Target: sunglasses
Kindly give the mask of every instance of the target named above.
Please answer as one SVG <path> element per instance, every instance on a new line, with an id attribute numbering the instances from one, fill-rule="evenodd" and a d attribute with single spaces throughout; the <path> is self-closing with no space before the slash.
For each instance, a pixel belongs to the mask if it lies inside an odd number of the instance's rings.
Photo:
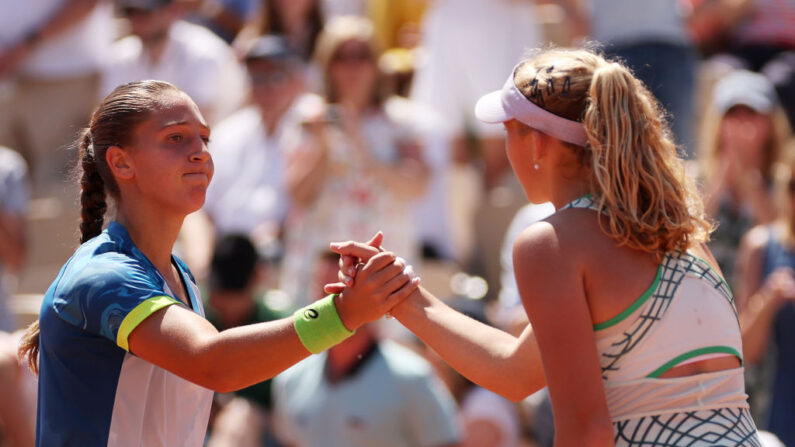
<path id="1" fill-rule="evenodd" d="M 154 14 L 157 10 L 154 8 L 145 8 L 129 6 L 121 8 L 122 14 L 127 17 L 136 16 L 146 16 Z"/>
<path id="2" fill-rule="evenodd" d="M 271 71 L 255 72 L 250 73 L 250 79 L 253 84 L 273 87 L 282 85 L 289 81 L 291 77 L 287 72 L 279 70 L 269 70 Z"/>
<path id="3" fill-rule="evenodd" d="M 335 62 L 354 62 L 359 63 L 372 61 L 374 58 L 372 52 L 368 50 L 356 50 L 354 51 L 342 51 L 335 54 L 332 60 Z"/>

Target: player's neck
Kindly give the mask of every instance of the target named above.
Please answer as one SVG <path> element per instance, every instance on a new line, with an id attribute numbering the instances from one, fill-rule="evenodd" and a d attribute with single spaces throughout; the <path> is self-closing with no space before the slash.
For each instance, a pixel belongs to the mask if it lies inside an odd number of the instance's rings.
<path id="1" fill-rule="evenodd" d="M 116 220 L 125 227 L 136 246 L 154 265 L 162 273 L 171 272 L 171 253 L 185 216 L 171 216 L 159 214 L 157 218 L 152 218 L 154 214 L 146 212 L 138 207 L 131 207 L 126 203 L 117 212 Z"/>

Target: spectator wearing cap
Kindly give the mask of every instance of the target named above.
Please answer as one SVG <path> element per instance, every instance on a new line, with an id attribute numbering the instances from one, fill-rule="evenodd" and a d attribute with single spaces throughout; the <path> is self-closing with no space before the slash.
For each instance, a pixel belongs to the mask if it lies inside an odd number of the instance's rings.
<path id="1" fill-rule="evenodd" d="M 23 1 L 3 1 L 0 16 L 0 127 L 0 144 L 18 150 L 26 159 L 31 171 L 35 194 L 63 189 L 61 184 L 72 158 L 72 152 L 62 149 L 73 141 L 76 129 L 87 122 L 99 98 L 99 68 L 108 57 L 113 37 L 111 6 L 104 0 L 38 0 L 33 2 Z"/>
<path id="2" fill-rule="evenodd" d="M 368 324 L 360 327 L 352 337 L 325 352 L 308 358 L 273 379 L 274 421 L 277 439 L 286 445 L 297 447 L 323 446 L 328 447 L 425 447 L 458 445 L 463 435 L 457 419 L 457 407 L 453 398 L 427 361 L 411 350 L 392 341 L 382 340 L 374 324 Z M 323 296 L 323 284 L 337 281 L 339 256 L 329 250 L 317 256 L 310 282 L 315 295 Z"/>
<path id="3" fill-rule="evenodd" d="M 196 267 L 206 266 L 212 239 L 232 233 L 241 233 L 251 237 L 258 249 L 272 248 L 278 241 L 284 219 L 291 203 L 285 187 L 285 150 L 299 143 L 301 132 L 301 110 L 314 104 L 320 108 L 320 97 L 305 93 L 304 76 L 306 68 L 299 55 L 282 36 L 267 35 L 255 40 L 245 55 L 245 64 L 251 83 L 251 104 L 228 117 L 215 128 L 210 146 L 215 165 L 215 173 L 202 210 L 187 220 L 184 235 L 189 239 L 184 248 L 192 250 L 186 253 Z"/>
<path id="4" fill-rule="evenodd" d="M 266 301 L 267 293 L 262 293 L 265 269 L 255 248 L 247 236 L 239 234 L 230 234 L 222 238 L 215 244 L 208 281 L 209 292 L 205 308 L 207 319 L 220 331 L 240 326 L 275 320 L 283 317 L 287 314 L 274 309 Z M 216 447 L 225 446 L 263 446 L 266 439 L 270 439 L 271 384 L 268 380 L 226 395 L 215 395 L 214 407 L 217 412 L 209 427 L 208 445 Z"/>
<path id="5" fill-rule="evenodd" d="M 773 87 L 765 77 L 759 74 L 742 70 L 728 73 L 716 83 L 712 93 L 711 105 L 703 122 L 700 153 L 701 173 L 705 181 L 705 210 L 719 224 L 709 244 L 728 282 L 734 286 L 735 255 L 742 236 L 753 226 L 770 222 L 775 216 L 775 207 L 772 199 L 773 165 L 783 153 L 783 146 L 789 135 L 789 128 Z"/>
<path id="6" fill-rule="evenodd" d="M 778 164 L 774 178 L 774 192 L 777 213 L 776 220 L 769 224 L 756 226 L 744 236 L 737 256 L 738 262 L 736 297 L 742 331 L 744 356 L 747 364 L 746 368 L 754 373 L 759 379 L 751 395 L 752 410 L 756 411 L 760 427 L 770 431 L 780 438 L 782 445 L 795 445 L 795 146 L 791 143 L 782 163 Z"/>
<path id="7" fill-rule="evenodd" d="M 102 85 L 103 95 L 109 93 L 117 86 L 128 82 L 147 79 L 163 80 L 175 84 L 193 98 L 210 124 L 214 124 L 239 108 L 244 101 L 247 89 L 245 74 L 230 46 L 206 28 L 180 20 L 185 12 L 185 4 L 178 0 L 117 0 L 120 12 L 129 21 L 131 34 L 114 43 L 111 57 L 104 71 Z"/>

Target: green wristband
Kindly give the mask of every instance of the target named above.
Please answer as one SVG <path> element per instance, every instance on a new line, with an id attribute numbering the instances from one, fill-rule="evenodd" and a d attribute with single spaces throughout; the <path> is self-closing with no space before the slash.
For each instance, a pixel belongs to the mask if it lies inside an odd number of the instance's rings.
<path id="1" fill-rule="evenodd" d="M 313 354 L 317 354 L 339 343 L 354 334 L 354 331 L 349 331 L 343 324 L 335 307 L 334 298 L 338 295 L 332 294 L 294 312 L 294 326 L 300 340 L 306 349 Z"/>

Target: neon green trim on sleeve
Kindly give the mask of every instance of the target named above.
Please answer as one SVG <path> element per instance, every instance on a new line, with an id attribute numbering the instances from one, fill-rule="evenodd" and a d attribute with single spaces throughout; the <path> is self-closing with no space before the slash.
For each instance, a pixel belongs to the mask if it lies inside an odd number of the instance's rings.
<path id="1" fill-rule="evenodd" d="M 641 297 L 640 297 L 626 309 L 612 318 L 604 322 L 596 324 L 593 327 L 595 331 L 602 330 L 612 326 L 622 321 L 634 312 L 650 298 L 658 287 L 662 275 L 663 265 L 660 264 L 653 282 Z"/>
<path id="2" fill-rule="evenodd" d="M 649 378 L 657 378 L 661 375 L 675 366 L 685 361 L 705 354 L 722 353 L 733 355 L 735 356 L 743 363 L 742 355 L 738 351 L 731 347 L 725 346 L 711 346 L 690 351 L 674 358 L 662 365 L 647 376 Z"/>
<path id="3" fill-rule="evenodd" d="M 132 331 L 142 322 L 148 317 L 157 311 L 172 304 L 179 303 L 171 297 L 163 295 L 150 298 L 142 302 L 129 312 L 122 322 L 117 333 L 117 345 L 127 351 L 129 351 L 128 338 Z"/>

